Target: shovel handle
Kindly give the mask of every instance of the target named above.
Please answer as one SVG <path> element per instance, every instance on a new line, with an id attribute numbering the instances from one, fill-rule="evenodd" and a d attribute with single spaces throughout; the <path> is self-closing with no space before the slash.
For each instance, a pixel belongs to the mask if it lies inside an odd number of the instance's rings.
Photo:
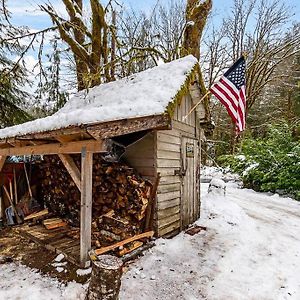
<path id="1" fill-rule="evenodd" d="M 25 175 L 28 187 L 29 194 L 32 199 L 32 193 L 30 185 L 27 171 L 25 163 L 24 162 L 24 167 Z"/>

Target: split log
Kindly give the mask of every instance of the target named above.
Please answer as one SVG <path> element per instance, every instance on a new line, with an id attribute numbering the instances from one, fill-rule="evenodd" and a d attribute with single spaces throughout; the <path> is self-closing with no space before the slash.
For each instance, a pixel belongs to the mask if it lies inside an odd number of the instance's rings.
<path id="1" fill-rule="evenodd" d="M 47 228 L 46 229 L 50 230 L 51 229 L 55 229 L 60 227 L 64 227 L 67 226 L 67 223 L 61 219 L 59 218 L 50 218 L 52 219 L 47 219 L 43 221 L 43 225 Z"/>
<path id="2" fill-rule="evenodd" d="M 123 246 L 134 241 L 144 238 L 149 238 L 153 237 L 154 233 L 153 231 L 149 231 L 129 238 L 125 240 L 119 242 L 109 246 L 98 249 L 95 250 L 95 254 L 98 255 L 99 255 L 103 254 L 107 252 Z"/>
<path id="3" fill-rule="evenodd" d="M 123 264 L 122 260 L 114 256 L 108 255 L 102 255 L 95 261 L 93 261 L 91 279 L 87 293 L 86 300 L 97 300 L 101 299 L 106 300 L 118 300 L 121 283 L 122 269 Z"/>

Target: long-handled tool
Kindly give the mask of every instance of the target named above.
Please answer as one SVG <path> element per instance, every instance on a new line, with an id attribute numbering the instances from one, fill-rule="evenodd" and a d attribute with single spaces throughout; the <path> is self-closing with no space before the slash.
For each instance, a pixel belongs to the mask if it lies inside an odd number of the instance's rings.
<path id="1" fill-rule="evenodd" d="M 2 197 L 0 194 L 0 230 L 3 226 L 3 212 L 2 201 Z"/>
<path id="2" fill-rule="evenodd" d="M 15 168 L 13 168 L 13 172 L 14 188 L 15 203 L 17 206 L 18 200 L 18 196 L 17 185 L 16 172 Z"/>
<path id="3" fill-rule="evenodd" d="M 38 207 L 39 206 L 36 200 L 36 199 L 33 198 L 32 192 L 30 184 L 28 175 L 25 163 L 24 162 L 24 167 L 25 175 L 28 187 L 28 189 L 30 197 L 30 209 L 33 209 Z"/>
<path id="4" fill-rule="evenodd" d="M 18 214 L 14 204 L 7 189 L 5 185 L 3 185 L 3 188 L 8 199 L 12 208 L 18 224 L 21 224 L 22 222 L 22 221 Z"/>
<path id="5" fill-rule="evenodd" d="M 12 173 L 8 173 L 10 174 L 7 174 L 7 178 L 9 182 L 9 191 L 11 200 L 14 201 L 13 193 L 12 182 L 13 178 L 13 174 Z"/>

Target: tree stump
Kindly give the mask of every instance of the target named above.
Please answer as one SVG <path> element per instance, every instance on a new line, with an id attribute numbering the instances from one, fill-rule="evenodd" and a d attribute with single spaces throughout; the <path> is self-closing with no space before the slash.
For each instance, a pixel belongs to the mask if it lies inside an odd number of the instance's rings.
<path id="1" fill-rule="evenodd" d="M 89 286 L 87 295 L 85 300 L 118 300 L 121 282 L 122 270 L 123 263 L 122 260 L 114 256 L 108 255 L 101 255 L 97 261 L 93 261 L 91 280 Z"/>

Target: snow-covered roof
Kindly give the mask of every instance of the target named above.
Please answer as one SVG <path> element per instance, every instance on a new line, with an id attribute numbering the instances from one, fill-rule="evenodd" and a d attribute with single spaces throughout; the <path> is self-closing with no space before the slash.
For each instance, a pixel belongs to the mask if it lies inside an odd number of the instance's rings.
<path id="1" fill-rule="evenodd" d="M 100 123 L 109 121 L 153 115 L 159 115 L 164 113 L 170 102 L 174 101 L 177 94 L 185 84 L 187 77 L 198 63 L 194 56 L 190 55 L 185 57 L 147 70 L 130 76 L 120 80 L 100 85 L 77 93 L 66 103 L 64 107 L 54 114 L 50 116 L 0 130 L 0 139 L 24 135 L 33 133 L 49 131 L 65 128 L 71 126 L 78 126 L 84 124 Z"/>

